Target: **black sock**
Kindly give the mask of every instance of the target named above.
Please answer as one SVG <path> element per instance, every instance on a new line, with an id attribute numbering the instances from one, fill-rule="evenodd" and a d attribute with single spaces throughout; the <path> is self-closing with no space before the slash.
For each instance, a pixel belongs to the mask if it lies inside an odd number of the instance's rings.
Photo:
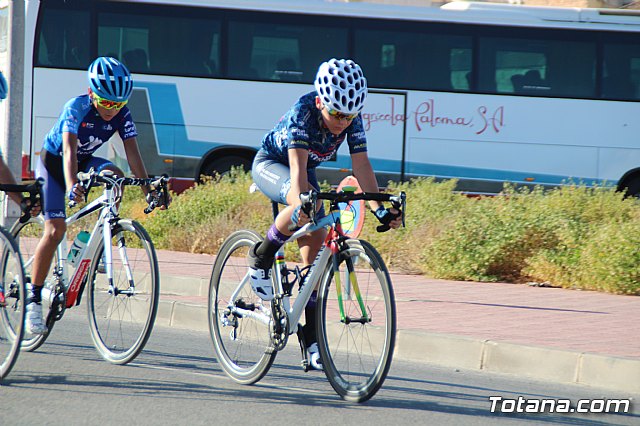
<path id="1" fill-rule="evenodd" d="M 273 259 L 276 253 L 289 237 L 289 236 L 281 233 L 277 228 L 274 223 L 270 228 L 267 233 L 266 238 L 259 245 L 256 250 L 256 254 L 261 257 L 269 259 Z"/>
<path id="2" fill-rule="evenodd" d="M 315 319 L 316 311 L 316 306 L 311 307 L 307 305 L 305 309 L 305 325 L 303 329 L 305 341 L 305 345 L 308 347 L 317 342 L 316 323 L 316 317 Z"/>
<path id="3" fill-rule="evenodd" d="M 37 303 L 41 303 L 41 296 L 42 286 L 38 286 L 32 285 L 30 290 L 28 296 L 27 304 L 34 302 Z"/>

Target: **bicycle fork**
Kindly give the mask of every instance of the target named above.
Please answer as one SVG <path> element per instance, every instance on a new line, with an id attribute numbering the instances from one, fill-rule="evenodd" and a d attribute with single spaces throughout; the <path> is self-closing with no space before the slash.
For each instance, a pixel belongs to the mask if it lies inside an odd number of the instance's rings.
<path id="1" fill-rule="evenodd" d="M 346 248 L 342 247 L 338 247 L 339 242 L 332 242 L 330 246 L 332 253 L 333 274 L 335 281 L 335 285 L 341 322 L 345 324 L 349 324 L 355 322 L 363 324 L 371 322 L 371 318 L 367 311 L 362 298 L 355 271 L 353 258 L 346 253 Z M 361 314 L 360 318 L 355 318 L 348 316 L 345 312 L 343 295 L 340 271 L 339 269 L 341 256 L 344 256 L 345 264 L 347 269 L 345 277 L 346 279 L 346 289 L 349 297 L 353 292 L 360 308 Z"/>
<path id="2" fill-rule="evenodd" d="M 115 296 L 122 294 L 130 297 L 135 295 L 135 283 L 129 259 L 127 253 L 127 246 L 123 232 L 116 232 L 116 243 L 122 264 L 126 274 L 129 287 L 125 290 L 121 290 L 114 286 L 113 279 L 113 256 L 111 244 L 111 240 L 113 236 L 112 229 L 112 224 L 116 223 L 117 218 L 110 218 L 106 217 L 104 221 L 103 232 L 103 239 L 104 245 L 103 254 L 108 284 L 108 294 Z"/>

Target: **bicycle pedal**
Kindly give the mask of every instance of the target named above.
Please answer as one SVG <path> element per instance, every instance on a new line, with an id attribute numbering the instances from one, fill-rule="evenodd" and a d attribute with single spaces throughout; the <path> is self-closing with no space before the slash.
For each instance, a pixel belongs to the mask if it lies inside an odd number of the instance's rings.
<path id="1" fill-rule="evenodd" d="M 302 361 L 301 359 L 301 365 L 305 373 L 310 371 L 311 370 L 310 365 L 307 359 L 303 359 Z"/>

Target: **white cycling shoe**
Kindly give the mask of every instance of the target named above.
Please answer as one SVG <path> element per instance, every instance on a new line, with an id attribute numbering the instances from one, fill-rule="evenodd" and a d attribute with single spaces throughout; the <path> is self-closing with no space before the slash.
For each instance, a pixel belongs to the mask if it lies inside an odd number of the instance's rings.
<path id="1" fill-rule="evenodd" d="M 41 335 L 45 334 L 48 330 L 43 320 L 42 313 L 42 306 L 40 303 L 32 302 L 27 305 L 26 316 L 26 323 L 27 331 L 32 334 Z"/>
<path id="2" fill-rule="evenodd" d="M 309 361 L 309 365 L 315 370 L 323 371 L 323 365 L 320 356 L 319 349 L 317 343 L 312 343 L 307 349 Z"/>
<path id="3" fill-rule="evenodd" d="M 271 277 L 271 270 L 249 268 L 250 274 L 250 282 L 253 290 L 256 295 L 265 301 L 270 301 L 274 299 L 274 295 Z"/>
<path id="4" fill-rule="evenodd" d="M 271 269 L 273 260 L 266 260 L 261 257 L 256 255 L 255 251 L 257 247 L 257 243 L 249 250 L 248 255 L 249 272 L 250 278 L 250 283 L 255 294 L 264 301 L 271 301 L 274 297 L 274 293 L 271 276 Z"/>

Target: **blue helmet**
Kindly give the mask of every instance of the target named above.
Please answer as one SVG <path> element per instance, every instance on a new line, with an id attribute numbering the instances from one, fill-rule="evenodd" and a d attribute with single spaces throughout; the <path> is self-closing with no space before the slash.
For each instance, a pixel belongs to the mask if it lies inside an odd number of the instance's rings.
<path id="1" fill-rule="evenodd" d="M 8 84 L 2 72 L 0 70 L 0 99 L 4 99 L 7 97 L 8 89 Z"/>
<path id="2" fill-rule="evenodd" d="M 116 102 L 120 102 L 128 100 L 132 92 L 133 86 L 133 81 L 130 73 L 126 66 L 117 60 L 111 57 L 99 57 L 88 67 L 88 77 L 91 90 L 99 97 Z"/>

